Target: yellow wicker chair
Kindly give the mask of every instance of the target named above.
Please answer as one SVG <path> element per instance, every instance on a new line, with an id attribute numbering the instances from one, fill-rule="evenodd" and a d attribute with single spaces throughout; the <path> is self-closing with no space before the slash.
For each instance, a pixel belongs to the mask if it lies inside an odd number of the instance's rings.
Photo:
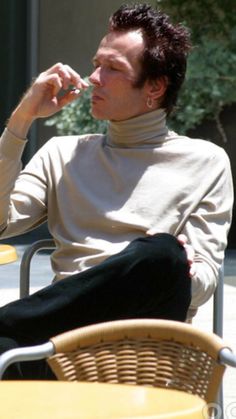
<path id="1" fill-rule="evenodd" d="M 122 320 L 92 325 L 70 331 L 54 337 L 48 343 L 34 347 L 14 349 L 3 354 L 0 358 L 0 377 L 11 362 L 45 358 L 59 380 L 116 383 L 162 387 L 167 387 L 184 391 L 199 396 L 208 403 L 214 402 L 225 368 L 224 362 L 236 367 L 236 358 L 219 337 L 199 330 L 191 325 L 173 321 L 148 319 L 136 319 L 132 320 Z"/>

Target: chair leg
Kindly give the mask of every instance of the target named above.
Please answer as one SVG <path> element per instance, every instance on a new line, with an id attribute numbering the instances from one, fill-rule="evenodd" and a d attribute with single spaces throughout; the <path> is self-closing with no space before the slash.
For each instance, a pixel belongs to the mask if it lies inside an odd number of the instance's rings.
<path id="1" fill-rule="evenodd" d="M 213 297 L 213 332 L 215 333 L 222 338 L 223 336 L 223 317 L 224 289 L 224 271 L 222 266 L 219 273 L 218 284 Z"/>
<path id="2" fill-rule="evenodd" d="M 220 416 L 217 417 L 220 417 L 222 419 L 224 419 L 224 408 L 223 391 L 223 386 L 221 383 L 219 390 L 217 400 L 217 405 L 219 406 L 219 410 Z"/>
<path id="3" fill-rule="evenodd" d="M 218 284 L 214 294 L 213 309 L 213 332 L 222 338 L 223 336 L 223 319 L 224 297 L 224 266 L 222 265 L 219 272 Z M 223 382 L 220 386 L 220 387 L 217 399 L 217 403 L 219 407 L 221 413 L 221 419 L 224 419 L 224 407 L 223 386 Z"/>

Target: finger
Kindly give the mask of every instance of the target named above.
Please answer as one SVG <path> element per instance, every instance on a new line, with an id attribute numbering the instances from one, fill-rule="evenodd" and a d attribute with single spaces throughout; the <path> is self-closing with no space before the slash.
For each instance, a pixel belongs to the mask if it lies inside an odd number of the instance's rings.
<path id="1" fill-rule="evenodd" d="M 44 72 L 42 74 L 43 77 L 51 75 L 57 75 L 60 79 L 61 83 L 61 87 L 64 91 L 65 90 L 69 89 L 70 86 L 75 84 L 76 81 L 76 85 L 80 77 L 78 73 L 72 71 L 72 69 L 68 66 L 61 63 L 57 63 Z"/>
<path id="2" fill-rule="evenodd" d="M 62 87 L 62 83 L 60 78 L 57 73 L 51 74 L 41 73 L 38 77 L 33 83 L 31 87 L 35 93 L 36 92 L 47 93 L 51 95 L 52 96 L 57 96 Z"/>
<path id="3" fill-rule="evenodd" d="M 189 273 L 191 279 L 196 273 L 195 264 L 193 264 L 190 266 Z"/>
<path id="4" fill-rule="evenodd" d="M 71 76 L 69 72 L 68 71 L 66 66 L 60 63 L 58 63 L 54 68 L 54 72 L 59 75 L 62 84 L 62 88 L 65 90 L 67 90 L 72 83 Z"/>
<path id="5" fill-rule="evenodd" d="M 187 260 L 192 263 L 194 259 L 195 254 L 194 249 L 190 246 L 186 245 L 184 246 L 187 256 Z"/>
<path id="6" fill-rule="evenodd" d="M 194 259 L 195 252 L 192 246 L 188 244 L 182 244 L 182 245 L 184 248 L 187 255 L 187 259 L 191 261 L 192 260 Z"/>
<path id="7" fill-rule="evenodd" d="M 89 85 L 86 81 L 82 79 L 78 73 L 69 66 L 61 63 L 57 63 L 44 72 L 42 75 L 46 76 L 48 75 L 57 74 L 59 77 L 61 81 L 62 85 L 62 89 L 67 90 L 71 87 L 69 86 L 75 86 L 76 88 L 83 89 L 88 87 Z"/>
<path id="8" fill-rule="evenodd" d="M 57 74 L 52 74 L 43 78 L 39 78 L 38 82 L 40 83 L 41 81 L 45 83 L 45 85 L 49 87 L 51 90 L 52 97 L 53 96 L 57 96 L 59 92 L 62 88 L 62 82 L 60 78 Z"/>
<path id="9" fill-rule="evenodd" d="M 64 68 L 68 75 L 69 75 L 71 84 L 72 84 L 79 89 L 81 89 L 89 87 L 89 83 L 87 82 L 83 79 L 81 77 L 78 73 L 69 66 L 67 65 L 65 65 Z"/>
<path id="10" fill-rule="evenodd" d="M 60 109 L 77 99 L 81 94 L 81 91 L 79 89 L 76 89 L 68 91 L 64 95 L 58 98 L 58 105 Z"/>
<path id="11" fill-rule="evenodd" d="M 187 242 L 187 236 L 183 234 L 179 234 L 177 237 L 177 239 L 179 242 L 180 243 L 183 245 L 185 245 Z"/>
<path id="12" fill-rule="evenodd" d="M 48 74 L 49 76 L 49 74 L 58 73 L 63 67 L 63 63 L 59 62 L 55 64 L 54 65 L 43 72 L 44 74 Z"/>
<path id="13" fill-rule="evenodd" d="M 63 63 L 59 63 L 53 67 L 50 71 L 55 71 L 60 77 L 62 82 L 62 86 L 64 90 L 67 90 L 72 85 L 79 89 L 83 89 L 88 87 L 89 85 L 86 81 L 81 78 L 79 74 L 68 65 L 62 64 Z"/>

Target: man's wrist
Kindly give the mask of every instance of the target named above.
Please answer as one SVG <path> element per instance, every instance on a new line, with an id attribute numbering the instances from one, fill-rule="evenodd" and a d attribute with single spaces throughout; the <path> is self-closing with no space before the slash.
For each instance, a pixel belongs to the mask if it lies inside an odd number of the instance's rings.
<path id="1" fill-rule="evenodd" d="M 30 119 L 26 118 L 16 109 L 12 114 L 8 121 L 6 125 L 10 132 L 16 136 L 17 137 L 22 139 L 26 139 L 29 129 L 34 121 L 31 117 Z"/>

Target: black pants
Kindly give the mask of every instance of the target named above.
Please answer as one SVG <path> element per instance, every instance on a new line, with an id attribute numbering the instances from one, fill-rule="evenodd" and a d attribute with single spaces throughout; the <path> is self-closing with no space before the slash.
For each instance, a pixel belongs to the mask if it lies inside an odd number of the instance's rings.
<path id="1" fill-rule="evenodd" d="M 0 308 L 0 354 L 8 349 L 19 346 L 39 344 L 60 333 L 78 327 L 111 320 L 135 318 L 158 318 L 185 321 L 191 298 L 191 281 L 189 277 L 189 268 L 184 248 L 180 245 L 175 237 L 163 233 L 151 237 L 139 238 L 130 243 L 123 251 L 108 258 L 103 262 L 95 267 L 57 282 L 24 299 L 15 301 Z M 24 371 L 18 367 L 9 368 L 8 374 L 6 373 L 5 378 L 43 378 L 42 374 L 42 362 L 34 362 L 32 368 L 32 363 L 24 363 Z"/>

